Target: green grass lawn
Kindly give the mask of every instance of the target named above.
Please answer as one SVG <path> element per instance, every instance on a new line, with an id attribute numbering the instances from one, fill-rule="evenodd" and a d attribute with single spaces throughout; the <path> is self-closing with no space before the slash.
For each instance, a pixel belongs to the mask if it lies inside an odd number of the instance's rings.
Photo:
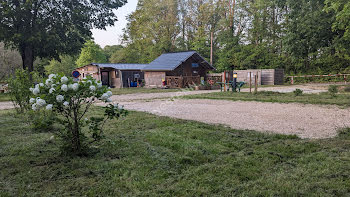
<path id="1" fill-rule="evenodd" d="M 192 121 L 180 120 L 156 116 L 139 112 L 132 112 L 123 120 L 110 122 L 107 126 L 106 138 L 94 147 L 90 152 L 90 156 L 73 158 L 61 155 L 58 146 L 58 141 L 50 142 L 51 132 L 39 133 L 31 131 L 21 116 L 14 116 L 12 111 L 0 111 L 0 196 L 232 196 L 317 196 L 350 195 L 350 132 L 346 131 L 336 138 L 321 140 L 302 140 L 294 136 L 272 135 L 263 134 L 251 131 L 240 131 L 221 126 L 209 125 Z M 99 108 L 95 108 L 94 113 L 103 113 Z"/>
<path id="2" fill-rule="evenodd" d="M 172 92 L 181 91 L 181 89 L 170 89 L 148 88 L 113 88 L 112 91 L 114 95 L 130 94 L 139 93 L 155 93 Z"/>
<path id="3" fill-rule="evenodd" d="M 0 102 L 9 101 L 10 101 L 10 95 L 9 94 L 1 93 L 0 94 Z"/>
<path id="4" fill-rule="evenodd" d="M 338 94 L 334 97 L 327 93 L 313 94 L 304 94 L 300 96 L 295 96 L 294 93 L 288 93 L 268 92 L 263 91 L 256 94 L 243 92 L 238 93 L 228 92 L 220 92 L 204 94 L 194 95 L 190 95 L 182 97 L 188 99 L 215 99 L 220 100 L 243 101 L 252 101 L 269 102 L 292 103 L 317 104 L 332 104 L 342 106 L 350 106 L 350 94 Z"/>

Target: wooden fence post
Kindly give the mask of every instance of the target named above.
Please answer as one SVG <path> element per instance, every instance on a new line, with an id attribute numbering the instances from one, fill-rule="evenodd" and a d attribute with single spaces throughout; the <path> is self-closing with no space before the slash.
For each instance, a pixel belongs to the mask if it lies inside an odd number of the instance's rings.
<path id="1" fill-rule="evenodd" d="M 249 79 L 250 77 L 249 82 L 250 94 L 252 91 L 252 78 L 251 74 L 253 73 L 249 72 Z"/>
<path id="2" fill-rule="evenodd" d="M 255 88 L 254 92 L 256 95 L 257 91 L 257 87 L 258 81 L 257 83 L 258 77 L 256 73 L 255 78 Z"/>

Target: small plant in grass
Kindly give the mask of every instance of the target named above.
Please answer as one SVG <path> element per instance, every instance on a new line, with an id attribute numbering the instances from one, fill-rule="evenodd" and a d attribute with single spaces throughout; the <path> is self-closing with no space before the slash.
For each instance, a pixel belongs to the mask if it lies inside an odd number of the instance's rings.
<path id="1" fill-rule="evenodd" d="M 344 88 L 344 92 L 350 92 L 350 85 L 348 85 Z"/>
<path id="2" fill-rule="evenodd" d="M 79 155 L 82 154 L 89 144 L 98 140 L 102 137 L 102 127 L 107 120 L 118 118 L 121 116 L 126 115 L 126 111 L 117 105 L 109 104 L 105 109 L 104 117 L 92 117 L 86 120 L 85 116 L 92 104 L 97 101 L 110 102 L 110 97 L 112 96 L 112 92 L 106 87 L 102 86 L 102 83 L 98 82 L 90 76 L 79 82 L 74 82 L 73 79 L 65 76 L 51 74 L 47 80 L 43 83 L 38 84 L 29 90 L 34 94 L 30 101 L 33 111 L 47 110 L 56 115 L 56 121 L 64 126 L 64 129 L 59 132 L 59 136 L 63 139 L 65 149 Z M 89 130 L 84 132 L 85 126 L 89 126 Z M 91 134 L 92 141 L 87 136 L 88 132 Z"/>
<path id="3" fill-rule="evenodd" d="M 338 92 L 338 87 L 335 85 L 330 85 L 328 89 L 329 94 L 334 97 L 335 97 Z"/>
<path id="4" fill-rule="evenodd" d="M 294 95 L 297 96 L 301 96 L 303 94 L 303 90 L 299 89 L 295 89 L 297 90 L 293 91 Z"/>

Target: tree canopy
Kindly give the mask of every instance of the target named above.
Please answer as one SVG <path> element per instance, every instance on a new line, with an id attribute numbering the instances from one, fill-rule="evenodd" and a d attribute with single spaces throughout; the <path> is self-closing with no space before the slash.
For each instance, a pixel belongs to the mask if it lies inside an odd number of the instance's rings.
<path id="1" fill-rule="evenodd" d="M 136 11 L 128 16 L 128 25 L 124 31 L 123 40 L 126 47 L 119 52 L 121 61 L 132 63 L 148 63 L 162 53 L 189 50 L 195 50 L 209 60 L 210 56 L 211 33 L 213 33 L 214 66 L 220 71 L 234 68 L 239 69 L 262 68 L 284 68 L 287 73 L 293 74 L 304 73 L 323 74 L 344 72 L 350 65 L 349 51 L 350 41 L 350 2 L 345 0 L 256 0 L 252 1 L 236 0 L 139 0 Z"/>
<path id="2" fill-rule="evenodd" d="M 93 28 L 104 29 L 109 25 L 114 25 L 117 18 L 113 11 L 126 3 L 126 0 L 106 0 L 98 1 L 76 0 L 57 0 L 53 1 L 49 0 L 33 0 L 27 1 L 7 0 L 0 2 L 0 41 L 4 41 L 7 46 L 11 46 L 17 49 L 20 53 L 22 57 L 23 67 L 31 71 L 33 70 L 33 63 L 36 57 L 46 57 L 59 59 L 59 55 L 68 54 L 75 54 L 80 50 L 85 41 L 91 39 L 92 34 L 90 30 Z"/>
<path id="3" fill-rule="evenodd" d="M 82 47 L 80 55 L 76 63 L 76 65 L 79 67 L 84 66 L 91 63 L 106 63 L 107 61 L 107 59 L 104 52 L 99 45 L 98 45 L 94 42 L 90 40 L 85 43 L 83 49 Z"/>
<path id="4" fill-rule="evenodd" d="M 54 73 L 60 73 L 65 75 L 66 76 L 70 76 L 72 72 L 76 67 L 75 60 L 76 62 L 76 58 L 72 56 L 65 55 L 61 55 L 60 57 L 60 61 L 53 59 L 49 61 L 49 64 L 45 66 L 45 70 L 47 75 Z"/>

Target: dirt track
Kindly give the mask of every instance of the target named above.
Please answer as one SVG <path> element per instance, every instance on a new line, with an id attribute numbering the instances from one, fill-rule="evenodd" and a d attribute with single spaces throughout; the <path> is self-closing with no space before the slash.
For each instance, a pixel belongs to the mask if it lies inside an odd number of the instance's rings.
<path id="1" fill-rule="evenodd" d="M 120 103 L 130 110 L 144 111 L 158 115 L 166 116 L 183 119 L 194 120 L 206 123 L 219 124 L 227 125 L 235 129 L 252 130 L 285 134 L 294 134 L 304 138 L 323 138 L 334 137 L 337 133 L 338 128 L 350 127 L 350 109 L 341 109 L 336 106 L 327 106 L 294 104 L 266 103 L 256 102 L 238 102 L 219 100 L 192 100 L 174 99 L 174 97 L 188 95 L 214 92 L 216 91 L 185 91 L 183 92 L 153 93 L 149 94 L 145 93 L 114 96 L 112 98 L 115 103 Z M 260 90 L 273 91 L 281 91 L 285 92 L 297 88 L 311 89 L 317 91 L 324 91 L 328 85 L 317 85 L 307 86 L 282 86 L 261 88 Z M 13 108 L 13 105 L 9 102 L 0 102 L 0 110 Z"/>
<path id="2" fill-rule="evenodd" d="M 190 120 L 194 120 L 206 123 L 221 124 L 227 125 L 234 129 L 251 130 L 284 134 L 295 134 L 302 138 L 323 138 L 334 137 L 337 133 L 338 128 L 350 127 L 350 109 L 341 109 L 335 106 L 324 106 L 296 104 L 264 103 L 260 102 L 237 102 L 218 100 L 206 100 L 202 99 L 190 100 L 184 100 L 180 99 L 172 100 L 157 100 L 145 102 L 140 101 L 136 102 L 121 102 L 127 109 L 148 112 L 158 115 Z"/>

